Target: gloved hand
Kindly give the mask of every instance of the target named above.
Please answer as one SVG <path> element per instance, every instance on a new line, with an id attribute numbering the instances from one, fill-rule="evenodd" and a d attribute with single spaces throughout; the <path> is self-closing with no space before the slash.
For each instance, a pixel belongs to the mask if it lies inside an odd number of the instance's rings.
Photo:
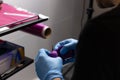
<path id="1" fill-rule="evenodd" d="M 61 78 L 61 80 L 63 80 L 63 77 L 61 72 L 63 63 L 62 64 L 62 59 L 59 57 L 54 58 L 49 56 L 50 51 L 49 51 L 45 49 L 40 49 L 37 56 L 36 55 L 35 62 L 35 66 L 36 72 L 38 76 L 40 79 L 41 80 L 53 80 L 55 78 Z"/>
<path id="2" fill-rule="evenodd" d="M 70 38 L 71 39 L 67 39 L 59 42 L 54 46 L 54 50 L 58 50 L 61 46 L 62 48 L 60 50 L 60 54 L 64 56 L 66 54 L 67 54 L 68 51 L 73 50 L 75 51 L 77 43 L 78 43 L 78 40 Z M 74 58 L 69 59 L 65 62 L 64 63 L 72 62 L 75 61 L 74 56 L 72 57 Z"/>

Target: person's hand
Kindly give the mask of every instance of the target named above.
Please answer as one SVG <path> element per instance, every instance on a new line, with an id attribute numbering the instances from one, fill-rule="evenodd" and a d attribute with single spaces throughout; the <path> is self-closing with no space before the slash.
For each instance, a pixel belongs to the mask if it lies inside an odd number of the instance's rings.
<path id="1" fill-rule="evenodd" d="M 70 38 L 71 39 L 67 39 L 59 42 L 54 46 L 54 50 L 59 50 L 57 49 L 61 48 L 60 51 L 60 55 L 64 56 L 64 55 L 68 54 L 68 52 L 72 50 L 75 51 L 77 43 L 78 43 L 78 40 Z M 73 58 L 66 60 L 67 61 L 63 63 L 66 63 L 75 61 L 74 56 L 73 55 Z"/>
<path id="2" fill-rule="evenodd" d="M 63 63 L 61 58 L 60 57 L 56 57 L 54 58 L 49 56 L 50 53 L 51 52 L 45 49 L 40 49 L 37 56 L 36 55 L 35 62 L 35 66 L 36 72 L 38 76 L 40 79 L 41 80 L 53 80 L 55 78 L 61 78 L 61 80 L 63 80 L 63 77 L 61 72 L 62 70 Z"/>

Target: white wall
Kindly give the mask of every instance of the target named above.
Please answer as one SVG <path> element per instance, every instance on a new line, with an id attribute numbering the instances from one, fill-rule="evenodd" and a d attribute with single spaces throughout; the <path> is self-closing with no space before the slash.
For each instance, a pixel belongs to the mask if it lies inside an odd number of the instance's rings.
<path id="1" fill-rule="evenodd" d="M 36 13 L 40 13 L 48 16 L 51 18 L 48 21 L 44 22 L 46 24 L 51 27 L 52 31 L 52 32 L 51 36 L 47 39 L 43 39 L 26 33 L 19 31 L 15 32 L 5 36 L 1 37 L 1 39 L 4 39 L 15 43 L 21 45 L 25 47 L 25 52 L 26 56 L 32 58 L 33 60 L 37 53 L 40 48 L 45 48 L 51 50 L 52 46 L 57 42 L 64 39 L 69 38 L 78 38 L 78 35 L 80 31 L 80 21 L 82 9 L 82 4 L 84 0 L 4 0 L 4 2 L 6 2 L 12 5 L 24 8 L 30 11 Z M 31 64 L 31 65 L 27 67 L 21 71 L 17 73 L 11 77 L 6 80 L 33 80 L 37 77 L 36 76 L 34 69 L 34 64 Z"/>

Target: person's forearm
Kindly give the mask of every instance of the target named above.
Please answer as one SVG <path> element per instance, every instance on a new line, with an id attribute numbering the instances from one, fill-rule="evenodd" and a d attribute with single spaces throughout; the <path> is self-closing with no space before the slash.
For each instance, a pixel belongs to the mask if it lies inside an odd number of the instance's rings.
<path id="1" fill-rule="evenodd" d="M 52 80 L 61 80 L 61 78 L 55 78 Z"/>

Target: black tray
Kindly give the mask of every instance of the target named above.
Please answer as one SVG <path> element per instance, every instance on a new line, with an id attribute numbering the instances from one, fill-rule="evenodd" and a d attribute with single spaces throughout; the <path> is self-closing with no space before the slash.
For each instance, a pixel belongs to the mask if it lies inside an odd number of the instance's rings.
<path id="1" fill-rule="evenodd" d="M 7 73 L 3 74 L 0 76 L 0 80 L 5 80 L 16 73 L 23 69 L 34 62 L 34 60 L 27 57 L 25 57 L 25 59 L 22 64 L 24 64 L 22 66 L 18 67 L 17 67 L 11 71 Z"/>
<path id="2" fill-rule="evenodd" d="M 18 30 L 23 29 L 27 27 L 31 27 L 29 26 L 33 25 L 37 23 L 40 23 L 45 21 L 49 19 L 47 17 L 45 18 L 41 19 L 43 18 L 39 18 L 39 19 L 28 22 L 21 24 L 9 29 L 2 31 L 0 31 L 0 36 L 3 36 L 10 33 L 14 32 Z"/>

